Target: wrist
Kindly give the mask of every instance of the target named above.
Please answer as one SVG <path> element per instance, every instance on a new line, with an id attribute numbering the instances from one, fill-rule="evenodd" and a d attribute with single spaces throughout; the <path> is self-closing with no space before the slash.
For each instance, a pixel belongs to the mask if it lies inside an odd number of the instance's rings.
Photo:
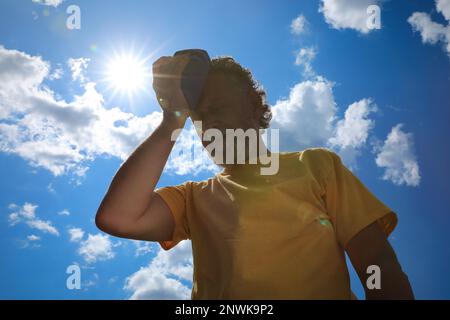
<path id="1" fill-rule="evenodd" d="M 186 113 L 175 111 L 175 112 L 164 110 L 163 114 L 163 118 L 161 123 L 160 126 L 169 129 L 173 130 L 183 128 L 187 119 L 188 115 Z"/>

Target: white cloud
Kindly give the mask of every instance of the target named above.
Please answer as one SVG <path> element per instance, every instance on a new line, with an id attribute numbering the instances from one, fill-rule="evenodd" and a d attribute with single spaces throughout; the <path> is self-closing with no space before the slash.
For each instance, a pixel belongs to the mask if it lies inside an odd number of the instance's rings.
<path id="1" fill-rule="evenodd" d="M 273 115 L 272 128 L 280 128 L 281 150 L 300 150 L 311 147 L 324 146 L 334 149 L 341 157 L 344 163 L 351 168 L 356 168 L 356 158 L 360 155 L 360 151 L 366 144 L 370 131 L 374 126 L 374 120 L 370 119 L 369 115 L 377 110 L 371 99 L 363 99 L 353 103 L 347 108 L 343 119 L 338 118 L 338 107 L 335 101 L 333 90 L 333 83 L 320 76 L 313 80 L 309 80 L 298 83 L 291 90 L 288 98 L 277 101 L 272 108 Z"/>
<path id="2" fill-rule="evenodd" d="M 147 254 L 153 251 L 154 249 L 154 242 L 145 241 L 131 240 L 135 246 L 136 247 L 135 254 L 136 257 L 139 256 Z"/>
<path id="3" fill-rule="evenodd" d="M 181 280 L 192 282 L 192 256 L 191 241 L 182 241 L 175 247 L 168 251 L 160 250 L 148 267 L 141 268 L 126 279 L 125 289 L 132 292 L 130 299 L 190 299 L 191 289 L 182 283 Z"/>
<path id="4" fill-rule="evenodd" d="M 19 51 L 6 49 L 0 45 L 0 121 L 0 151 L 18 155 L 28 161 L 31 166 L 44 168 L 50 171 L 56 176 L 71 173 L 77 178 L 83 176 L 88 168 L 86 163 L 101 155 L 112 156 L 125 160 L 131 153 L 158 125 L 162 116 L 162 112 L 153 112 L 143 117 L 139 117 L 122 111 L 116 107 L 105 109 L 103 98 L 95 89 L 95 83 L 90 82 L 83 84 L 84 92 L 69 102 L 57 99 L 55 93 L 43 84 L 49 74 L 50 66 L 48 62 L 43 61 L 41 57 L 31 56 Z"/>
<path id="5" fill-rule="evenodd" d="M 56 94 L 43 84 L 49 76 L 50 64 L 39 57 L 31 56 L 19 51 L 6 49 L 0 45 L 0 151 L 18 155 L 27 161 L 31 166 L 45 168 L 57 176 L 70 173 L 77 179 L 84 176 L 89 167 L 87 163 L 100 156 L 113 156 L 125 161 L 134 149 L 147 138 L 162 120 L 162 112 L 154 112 L 142 117 L 122 111 L 116 107 L 106 109 L 102 95 L 98 93 L 93 82 L 83 83 L 84 92 L 80 95 L 75 96 L 71 102 L 58 99 Z M 177 174 L 196 174 L 202 171 L 217 171 L 217 167 L 210 160 L 208 156 L 187 161 L 192 154 L 177 154 L 169 159 L 166 169 Z M 195 132 L 192 128 L 184 133 L 177 143 L 176 147 L 203 149 L 198 137 L 191 138 Z M 77 68 L 89 60 L 81 58 L 80 63 L 73 63 L 76 78 L 82 77 Z"/>
<path id="6" fill-rule="evenodd" d="M 56 80 L 61 79 L 64 73 L 63 69 L 61 68 L 56 68 L 56 70 L 55 68 L 51 74 L 50 74 L 48 78 L 50 79 L 48 80 Z"/>
<path id="7" fill-rule="evenodd" d="M 41 97 L 46 96 L 46 90 L 38 90 L 40 85 L 48 74 L 50 67 L 48 63 L 44 61 L 39 57 L 33 56 L 14 50 L 8 50 L 1 46 L 0 47 L 0 118 L 6 118 L 12 113 L 18 113 L 32 107 L 26 107 L 27 103 L 25 97 L 31 95 Z"/>
<path id="8" fill-rule="evenodd" d="M 305 77 L 310 78 L 316 75 L 315 74 L 313 67 L 312 69 L 312 62 L 316 56 L 317 52 L 315 51 L 317 50 L 312 47 L 304 47 L 306 48 L 301 48 L 297 53 L 295 61 L 295 65 L 302 66 L 304 70 L 303 71 Z"/>
<path id="9" fill-rule="evenodd" d="M 313 81 L 309 80 L 296 84 L 290 91 L 288 98 L 278 100 L 272 108 L 273 115 L 272 128 L 276 128 L 280 129 L 281 149 L 301 149 L 313 146 L 324 145 L 333 134 L 337 108 L 332 90 L 333 84 L 324 78 L 319 78 Z"/>
<path id="10" fill-rule="evenodd" d="M 369 132 L 374 126 L 374 121 L 368 118 L 371 112 L 377 112 L 377 107 L 373 103 L 371 99 L 363 99 L 350 105 L 345 112 L 344 119 L 339 120 L 336 127 L 336 133 L 334 137 L 330 138 L 330 144 L 345 148 L 349 147 L 358 148 L 365 144 L 367 140 Z"/>
<path id="11" fill-rule="evenodd" d="M 427 13 L 419 12 L 415 12 L 408 18 L 408 22 L 411 24 L 415 31 L 420 32 L 423 42 L 426 43 L 434 44 L 440 41 L 446 41 L 447 28 L 444 26 L 431 20 L 431 17 Z"/>
<path id="12" fill-rule="evenodd" d="M 67 63 L 72 73 L 72 80 L 77 81 L 77 80 L 81 82 L 82 83 L 86 82 L 88 80 L 86 77 L 85 73 L 87 68 L 90 61 L 90 59 L 86 58 L 70 58 Z"/>
<path id="13" fill-rule="evenodd" d="M 10 225 L 13 226 L 17 224 L 19 221 L 20 223 L 20 218 L 18 213 L 14 212 L 10 214 L 9 215 L 9 219 L 8 217 Z"/>
<path id="14" fill-rule="evenodd" d="M 376 163 L 379 167 L 386 168 L 382 179 L 392 181 L 394 184 L 399 185 L 418 186 L 420 182 L 419 166 L 416 159 L 414 148 L 413 137 L 411 133 L 407 133 L 402 131 L 403 124 L 399 124 L 393 127 L 383 145 L 377 150 Z"/>
<path id="15" fill-rule="evenodd" d="M 365 34 L 373 30 L 368 28 L 367 21 L 370 15 L 367 12 L 367 8 L 371 5 L 376 5 L 380 6 L 382 1 L 380 0 L 322 0 L 319 10 L 324 15 L 326 22 L 336 29 L 345 29 L 347 28 L 355 30 Z"/>
<path id="16" fill-rule="evenodd" d="M 59 213 L 58 211 L 58 215 L 70 216 L 68 215 L 70 215 L 70 211 L 66 209 L 61 210 Z"/>
<path id="17" fill-rule="evenodd" d="M 450 58 L 450 23 L 449 25 L 450 17 L 450 0 L 436 0 L 436 7 L 437 11 L 441 13 L 445 18 L 447 20 L 445 25 L 435 22 L 432 20 L 429 14 L 422 12 L 414 12 L 408 19 L 408 21 L 411 25 L 414 31 L 416 31 L 420 33 L 423 43 L 431 44 L 442 43 Z"/>
<path id="18" fill-rule="evenodd" d="M 310 79 L 296 84 L 290 89 L 289 97 L 278 100 L 272 107 L 273 117 L 271 127 L 280 129 L 280 150 L 300 150 L 311 147 L 325 146 L 330 148 L 339 154 L 344 163 L 351 170 L 357 169 L 357 158 L 369 143 L 369 139 L 373 140 L 377 138 L 370 135 L 375 126 L 375 122 L 370 116 L 378 111 L 378 107 L 371 98 L 364 98 L 349 105 L 345 111 L 343 119 L 339 119 L 338 114 L 339 109 L 335 101 L 333 90 L 334 84 L 321 76 L 315 76 Z M 315 53 L 304 53 L 303 56 L 315 56 Z M 315 73 L 312 67 L 310 72 Z"/>
<path id="19" fill-rule="evenodd" d="M 48 6 L 51 6 L 56 7 L 60 5 L 64 0 L 32 0 L 32 2 Z"/>
<path id="20" fill-rule="evenodd" d="M 29 227 L 30 225 L 30 227 L 41 231 L 45 233 L 49 233 L 54 235 L 59 236 L 59 233 L 57 229 L 52 225 L 51 221 L 46 221 L 37 219 L 33 219 L 26 222 Z"/>
<path id="21" fill-rule="evenodd" d="M 96 91 L 95 83 L 89 82 L 83 84 L 84 92 L 69 102 L 56 98 L 56 94 L 43 84 L 49 74 L 50 64 L 39 57 L 31 56 L 19 51 L 6 49 L 0 46 L 0 151 L 21 156 L 32 166 L 45 168 L 56 176 L 71 173 L 77 179 L 84 176 L 89 167 L 87 163 L 100 156 L 111 156 L 126 160 L 131 153 L 161 122 L 162 112 L 154 112 L 144 117 L 140 117 L 122 111 L 117 107 L 106 109 L 102 95 Z M 368 130 L 373 127 L 373 123 L 368 117 L 369 113 L 360 108 L 352 105 L 345 119 L 339 122 L 337 115 L 338 110 L 333 93 L 333 83 L 322 77 L 316 75 L 310 63 L 316 54 L 316 49 L 303 48 L 296 60 L 297 64 L 303 65 L 311 75 L 311 79 L 298 83 L 291 88 L 288 98 L 283 98 L 277 101 L 272 109 L 274 115 L 271 127 L 281 129 L 281 144 L 296 150 L 313 146 L 324 145 L 341 146 L 340 153 L 357 154 L 353 141 L 348 147 L 341 147 L 348 144 L 345 139 L 366 139 Z M 214 173 L 220 170 L 211 160 L 201 144 L 193 126 L 189 124 L 178 139 L 164 170 L 180 175 L 195 174 L 206 171 Z M 357 132 L 348 133 L 350 120 L 360 125 Z"/>
<path id="22" fill-rule="evenodd" d="M 335 101 L 332 83 L 321 77 L 317 77 L 316 80 L 309 80 L 298 83 L 290 90 L 289 97 L 278 101 L 272 108 L 273 115 L 272 128 L 280 128 L 280 149 L 284 151 L 289 150 L 300 150 L 311 147 L 325 146 L 331 148 L 340 155 L 345 165 L 352 170 L 357 168 L 357 158 L 365 147 L 369 145 L 370 135 L 375 126 L 375 121 L 370 116 L 377 112 L 378 108 L 371 98 L 365 98 L 348 105 L 342 119 L 338 117 L 338 107 Z M 414 175 L 414 169 L 412 165 L 410 174 Z M 412 143 L 412 135 L 407 142 Z M 414 185 L 414 183 L 407 183 L 407 185 Z M 390 169 L 388 175 L 392 176 Z"/>
<path id="23" fill-rule="evenodd" d="M 293 20 L 292 20 L 290 28 L 291 28 L 291 33 L 297 35 L 301 34 L 305 32 L 308 25 L 308 22 L 304 16 L 304 15 L 301 14 L 298 16 Z"/>
<path id="24" fill-rule="evenodd" d="M 51 221 L 46 221 L 38 219 L 35 212 L 38 206 L 30 203 L 26 203 L 21 207 L 11 203 L 8 208 L 13 210 L 18 209 L 17 211 L 10 213 L 8 217 L 10 225 L 13 226 L 21 222 L 23 222 L 33 229 L 36 229 L 45 233 L 49 233 L 54 235 L 59 236 L 58 230 L 53 226 Z"/>
<path id="25" fill-rule="evenodd" d="M 114 245 L 111 241 L 109 236 L 98 233 L 95 235 L 89 234 L 86 240 L 81 241 L 80 246 L 78 250 L 78 254 L 82 256 L 87 263 L 94 263 L 98 261 L 102 261 L 107 260 L 114 258 L 115 254 L 113 250 Z"/>
<path id="26" fill-rule="evenodd" d="M 32 248 L 37 248 L 41 247 L 40 240 L 42 239 L 38 236 L 33 234 L 29 235 L 28 235 L 25 240 L 19 240 L 19 244 L 21 249 L 29 248 L 34 249 Z"/>
<path id="27" fill-rule="evenodd" d="M 450 0 L 436 0 L 436 7 L 437 11 L 441 13 L 449 22 L 450 18 Z"/>
<path id="28" fill-rule="evenodd" d="M 23 217 L 27 219 L 34 219 L 35 217 L 35 211 L 38 206 L 29 203 L 25 203 L 23 206 L 21 211 L 19 211 L 19 214 Z"/>
<path id="29" fill-rule="evenodd" d="M 40 239 L 40 237 L 33 234 L 28 236 L 27 235 L 27 240 L 32 241 L 39 241 Z"/>
<path id="30" fill-rule="evenodd" d="M 351 169 L 357 169 L 357 158 L 361 153 L 361 149 L 365 147 L 368 140 L 369 134 L 375 125 L 375 121 L 369 118 L 370 114 L 378 111 L 377 107 L 372 100 L 366 98 L 354 103 L 349 106 L 345 112 L 344 119 L 339 120 L 336 124 L 334 136 L 330 138 L 328 142 L 330 147 L 336 150 L 345 164 Z"/>
<path id="31" fill-rule="evenodd" d="M 142 268 L 134 274 L 128 280 L 126 287 L 126 289 L 134 292 L 130 299 L 135 300 L 187 300 L 190 296 L 190 289 L 183 285 L 182 283 L 175 279 L 166 277 L 164 274 L 158 273 L 153 273 L 148 269 Z"/>
<path id="32" fill-rule="evenodd" d="M 84 236 L 84 231 L 80 228 L 72 228 L 68 230 L 68 232 L 70 236 L 70 241 L 73 242 L 80 242 Z"/>

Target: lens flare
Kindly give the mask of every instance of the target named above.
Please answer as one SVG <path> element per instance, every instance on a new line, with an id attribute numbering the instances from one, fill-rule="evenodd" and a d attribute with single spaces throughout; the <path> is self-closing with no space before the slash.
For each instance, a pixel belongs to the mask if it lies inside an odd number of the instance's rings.
<path id="1" fill-rule="evenodd" d="M 130 54 L 116 56 L 107 63 L 106 80 L 114 90 L 123 93 L 130 95 L 144 89 L 149 76 L 149 71 L 148 71 L 144 60 L 141 60 L 137 57 Z"/>

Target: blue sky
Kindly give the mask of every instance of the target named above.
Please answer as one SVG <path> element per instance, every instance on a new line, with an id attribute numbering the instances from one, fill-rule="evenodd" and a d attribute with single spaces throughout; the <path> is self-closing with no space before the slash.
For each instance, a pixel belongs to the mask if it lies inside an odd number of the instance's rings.
<path id="1" fill-rule="evenodd" d="M 119 166 L 139 143 L 152 132 L 160 119 L 160 111 L 151 88 L 151 76 L 146 77 L 145 88 L 130 95 L 114 92 L 105 77 L 111 58 L 125 54 L 132 54 L 142 60 L 148 70 L 157 58 L 185 48 L 205 48 L 211 56 L 230 55 L 250 70 L 267 92 L 267 98 L 274 112 L 273 127 L 280 128 L 282 150 L 301 150 L 306 147 L 327 146 L 338 152 L 349 167 L 373 192 L 398 214 L 399 224 L 390 239 L 418 299 L 450 299 L 449 211 L 443 202 L 450 197 L 447 179 L 450 154 L 447 139 L 449 135 L 450 27 L 450 1 L 389 0 L 293 1 L 229 1 L 225 4 L 218 1 L 61 1 L 3 0 L 0 4 L 0 170 L 0 247 L 4 256 L 0 265 L 0 299 L 73 299 L 184 298 L 190 293 L 192 265 L 189 243 L 185 242 L 167 252 L 162 252 L 157 244 L 132 241 L 110 237 L 100 232 L 93 223 L 96 210 Z M 160 186 L 207 178 L 217 170 L 209 163 L 192 163 L 181 157 L 172 157 L 161 179 Z M 82 290 L 68 290 L 66 268 L 73 263 L 81 267 Z M 378 4 L 381 9 L 381 29 L 367 29 L 366 22 L 368 4 Z M 66 26 L 68 5 L 77 5 L 81 11 L 81 30 L 69 30 Z M 363 297 L 362 289 L 352 270 L 352 287 L 359 298 Z M 187 137 L 180 145 L 190 143 Z"/>

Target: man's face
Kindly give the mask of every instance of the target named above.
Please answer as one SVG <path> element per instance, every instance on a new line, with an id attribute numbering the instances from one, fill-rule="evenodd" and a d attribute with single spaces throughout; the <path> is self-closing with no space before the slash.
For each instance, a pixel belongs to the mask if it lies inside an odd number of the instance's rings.
<path id="1" fill-rule="evenodd" d="M 244 130 L 251 128 L 258 130 L 259 126 L 259 119 L 254 106 L 252 105 L 248 86 L 237 79 L 227 74 L 221 73 L 213 73 L 208 76 L 201 100 L 194 111 L 191 111 L 190 115 L 193 121 L 202 121 L 202 128 L 203 132 L 211 128 L 219 129 L 225 137 L 225 129 L 236 129 L 240 128 Z M 210 141 L 202 141 L 204 146 L 208 145 Z"/>

